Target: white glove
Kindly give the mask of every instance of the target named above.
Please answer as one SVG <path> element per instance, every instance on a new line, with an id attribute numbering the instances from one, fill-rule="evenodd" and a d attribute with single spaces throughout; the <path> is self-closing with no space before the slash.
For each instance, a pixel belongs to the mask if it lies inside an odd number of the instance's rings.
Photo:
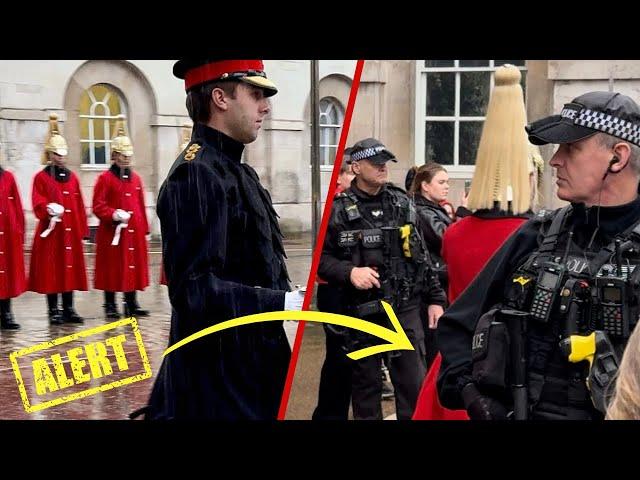
<path id="1" fill-rule="evenodd" d="M 294 310 L 299 311 L 302 309 L 306 288 L 302 288 L 304 289 L 295 290 L 291 292 L 285 292 L 284 310 Z"/>
<path id="2" fill-rule="evenodd" d="M 131 214 L 121 209 L 116 209 L 112 215 L 112 219 L 117 222 L 122 222 L 126 223 L 131 218 Z"/>
<path id="3" fill-rule="evenodd" d="M 62 216 L 64 212 L 64 208 L 62 205 L 55 203 L 49 203 L 47 206 L 47 211 L 50 217 L 58 217 Z"/>

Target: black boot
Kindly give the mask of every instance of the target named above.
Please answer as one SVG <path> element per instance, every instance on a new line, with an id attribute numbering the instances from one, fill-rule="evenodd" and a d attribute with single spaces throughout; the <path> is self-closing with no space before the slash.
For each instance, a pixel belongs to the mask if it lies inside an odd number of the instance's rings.
<path id="1" fill-rule="evenodd" d="M 0 302 L 0 328 L 3 329 L 14 330 L 20 328 L 20 325 L 13 320 L 13 316 L 11 312 L 10 305 L 10 299 L 2 299 Z"/>
<path id="2" fill-rule="evenodd" d="M 63 323 L 61 311 L 58 308 L 58 293 L 48 294 L 47 293 L 48 315 L 50 324 L 54 325 L 58 325 Z"/>
<path id="3" fill-rule="evenodd" d="M 62 295 L 63 305 L 62 318 L 65 323 L 83 323 L 84 319 L 80 316 L 76 312 L 73 307 L 73 291 L 68 292 L 64 292 Z"/>
<path id="4" fill-rule="evenodd" d="M 53 308 L 55 309 L 49 309 L 48 311 L 48 315 L 50 324 L 54 325 L 58 325 L 63 324 L 62 312 L 57 308 Z"/>
<path id="5" fill-rule="evenodd" d="M 120 316 L 116 305 L 115 298 L 115 292 L 105 291 L 104 294 L 105 299 L 104 308 L 106 317 L 112 319 L 116 319 L 120 318 Z"/>
<path id="6" fill-rule="evenodd" d="M 131 292 L 124 292 L 125 302 L 125 316 L 128 317 L 134 316 L 135 317 L 147 317 L 151 313 L 147 310 L 141 309 L 137 302 L 136 295 L 136 290 Z"/>

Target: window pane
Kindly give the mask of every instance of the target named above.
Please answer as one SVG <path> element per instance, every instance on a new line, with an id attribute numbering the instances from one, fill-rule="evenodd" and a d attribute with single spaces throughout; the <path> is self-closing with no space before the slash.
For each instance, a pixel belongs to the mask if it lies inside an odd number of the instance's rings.
<path id="1" fill-rule="evenodd" d="M 327 145 L 330 143 L 329 136 L 329 129 L 326 127 L 320 127 L 319 141 L 321 145 Z"/>
<path id="2" fill-rule="evenodd" d="M 320 117 L 320 126 L 327 125 L 341 125 L 343 118 L 343 111 L 339 103 L 334 100 L 330 98 L 322 98 L 319 103 Z"/>
<path id="3" fill-rule="evenodd" d="M 453 159 L 454 122 L 426 122 L 425 133 L 425 163 L 431 161 L 446 165 L 453 165 Z"/>
<path id="4" fill-rule="evenodd" d="M 454 114 L 455 96 L 455 73 L 429 73 L 427 76 L 427 106 L 426 111 L 427 116 L 449 116 Z"/>
<path id="5" fill-rule="evenodd" d="M 109 91 L 106 85 L 104 85 L 96 84 L 91 87 L 91 90 L 93 94 L 95 99 L 98 101 L 102 101 L 105 97 Z"/>
<path id="6" fill-rule="evenodd" d="M 88 115 L 90 111 L 90 107 L 92 103 L 87 91 L 85 91 L 82 96 L 81 99 L 79 106 L 79 114 L 82 115 Z"/>
<path id="7" fill-rule="evenodd" d="M 80 118 L 80 138 L 83 139 L 88 139 L 89 137 L 89 129 L 88 127 L 89 123 L 89 119 L 85 118 Z"/>
<path id="8" fill-rule="evenodd" d="M 495 60 L 494 62 L 495 66 L 500 66 L 506 64 L 511 64 L 517 66 L 525 66 L 525 60 Z"/>
<path id="9" fill-rule="evenodd" d="M 88 143 L 82 143 L 81 146 L 81 155 L 82 163 L 85 164 L 89 164 L 90 162 L 90 158 L 89 154 L 90 144 Z"/>
<path id="10" fill-rule="evenodd" d="M 460 74 L 460 116 L 485 116 L 489 98 L 490 78 L 491 72 L 464 72 Z"/>
<path id="11" fill-rule="evenodd" d="M 79 108 L 80 115 L 90 115 L 94 118 L 80 118 L 80 128 L 81 150 L 81 156 L 83 163 L 92 163 L 92 155 L 94 164 L 108 164 L 110 147 L 108 142 L 115 133 L 114 127 L 116 122 L 115 116 L 122 113 L 126 114 L 126 109 L 118 92 L 112 86 L 105 84 L 97 84 L 84 91 L 80 101 Z M 129 133 L 129 121 L 124 128 Z M 93 143 L 85 141 L 97 141 Z"/>
<path id="12" fill-rule="evenodd" d="M 459 165 L 474 165 L 480 138 L 482 130 L 483 122 L 460 122 L 459 131 Z"/>
<path id="13" fill-rule="evenodd" d="M 95 146 L 95 163 L 98 164 L 106 164 L 105 145 L 104 143 L 96 143 Z"/>
<path id="14" fill-rule="evenodd" d="M 320 147 L 320 161 L 321 165 L 333 165 L 335 159 L 336 151 L 336 147 L 323 146 L 325 147 Z"/>
<path id="15" fill-rule="evenodd" d="M 329 111 L 328 120 L 330 125 L 337 125 L 338 123 L 338 114 L 337 109 L 333 108 L 332 107 Z"/>
<path id="16" fill-rule="evenodd" d="M 105 124 L 107 121 L 100 119 L 91 119 L 90 121 L 93 125 L 93 138 L 89 138 L 92 140 L 106 140 L 110 138 L 105 136 Z"/>
<path id="17" fill-rule="evenodd" d="M 460 60 L 460 64 L 459 62 L 460 67 L 488 67 L 489 65 L 489 60 Z"/>
<path id="18" fill-rule="evenodd" d="M 339 128 L 331 128 L 329 138 L 331 145 L 337 146 L 339 142 L 338 135 Z"/>
<path id="19" fill-rule="evenodd" d="M 454 60 L 425 60 L 425 68 L 446 67 L 454 67 Z"/>

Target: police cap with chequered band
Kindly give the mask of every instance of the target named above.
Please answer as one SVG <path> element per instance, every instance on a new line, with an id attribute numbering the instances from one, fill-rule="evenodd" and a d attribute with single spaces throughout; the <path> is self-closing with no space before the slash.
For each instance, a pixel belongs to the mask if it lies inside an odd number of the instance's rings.
<path id="1" fill-rule="evenodd" d="M 613 92 L 604 92 L 598 91 L 584 94 L 565 104 L 561 113 L 538 120 L 525 127 L 528 134 L 530 142 L 537 145 L 571 143 L 602 132 L 640 146 L 640 108 L 636 102 L 628 96 Z"/>
<path id="2" fill-rule="evenodd" d="M 188 91 L 195 86 L 212 81 L 237 80 L 250 84 L 263 89 L 265 97 L 269 97 L 277 94 L 277 88 L 275 84 L 267 78 L 262 60 L 201 60 L 185 59 L 177 61 L 174 65 L 173 72 L 177 78 L 184 79 L 185 83 L 185 90 Z"/>
<path id="3" fill-rule="evenodd" d="M 367 160 L 372 163 L 377 164 L 382 164 L 390 160 L 396 162 L 398 161 L 393 154 L 379 141 L 373 138 L 367 138 L 356 143 L 348 149 L 352 161 Z"/>

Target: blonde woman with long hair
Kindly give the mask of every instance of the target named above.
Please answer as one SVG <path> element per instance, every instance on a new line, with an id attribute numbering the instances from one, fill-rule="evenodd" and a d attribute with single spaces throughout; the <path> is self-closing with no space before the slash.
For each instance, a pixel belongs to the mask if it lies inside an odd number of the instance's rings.
<path id="1" fill-rule="evenodd" d="M 615 382 L 615 386 L 613 390 L 613 395 L 607 409 L 606 416 L 606 420 L 640 420 L 640 329 L 635 328 L 629 339 L 624 351 Z"/>

